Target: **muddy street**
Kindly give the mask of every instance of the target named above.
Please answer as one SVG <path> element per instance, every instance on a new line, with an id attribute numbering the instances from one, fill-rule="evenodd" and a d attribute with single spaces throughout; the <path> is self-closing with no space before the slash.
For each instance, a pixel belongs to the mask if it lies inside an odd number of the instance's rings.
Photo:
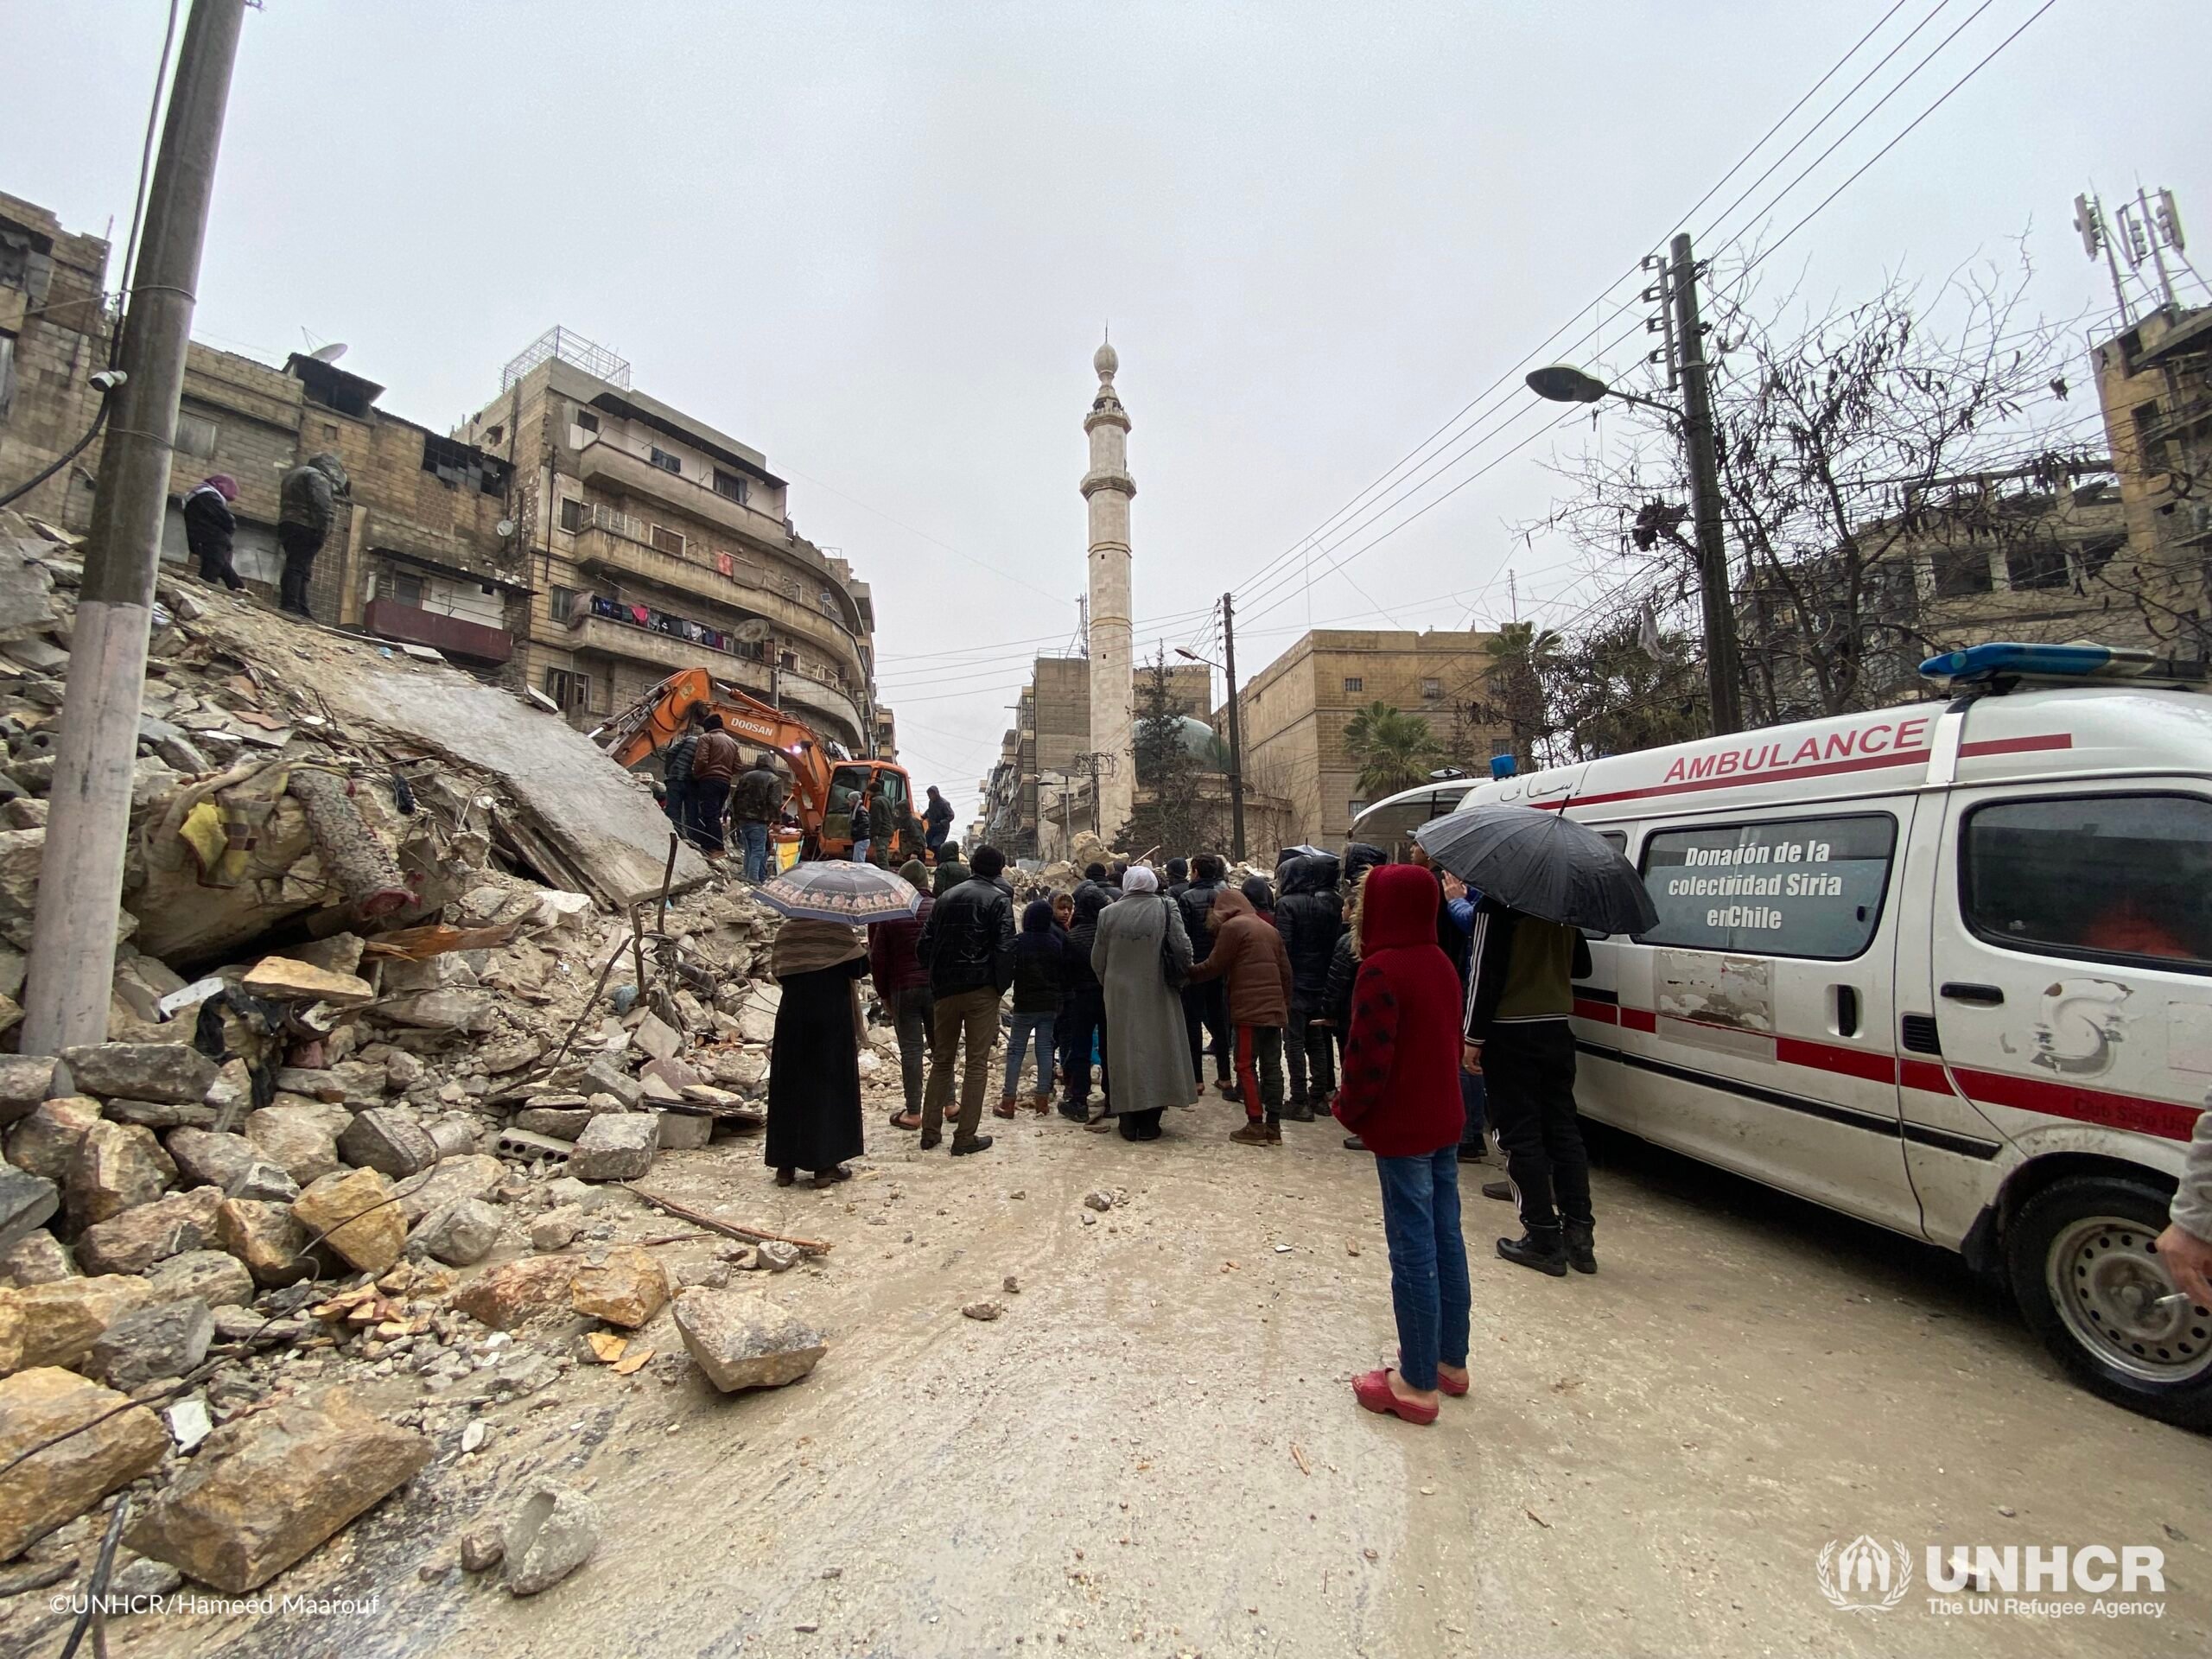
<path id="1" fill-rule="evenodd" d="M 376 1599 L 373 1611 L 124 1617 L 110 1628 L 118 1654 L 616 1656 L 652 1651 L 748 1655 L 1624 1653 L 2013 1654 L 2024 1638 L 2017 1618 L 1933 1614 L 1920 1587 L 1890 1612 L 1838 1612 L 1815 1575 L 1821 1546 L 1864 1533 L 1906 1542 L 2157 1543 L 2166 1554 L 2163 1618 L 2069 1618 L 2067 1650 L 2088 1656 L 2202 1651 L 2212 1619 L 2212 1446 L 2090 1399 L 2056 1374 L 2004 1303 L 1944 1258 L 1618 1139 L 1599 1173 L 1601 1274 L 1554 1281 L 1495 1261 L 1486 1243 L 1508 1211 L 1467 1192 L 1475 1285 L 1474 1393 L 1426 1431 L 1357 1411 L 1345 1379 L 1389 1355 L 1392 1332 L 1373 1170 L 1325 1124 L 1292 1127 L 1279 1154 L 1228 1146 L 1230 1107 L 1171 1114 L 1168 1139 L 1147 1147 L 1027 1118 L 986 1157 L 955 1162 L 880 1128 L 853 1184 L 826 1192 L 774 1189 L 747 1140 L 664 1158 L 652 1180 L 669 1197 L 833 1244 L 828 1256 L 774 1281 L 773 1294 L 828 1331 L 830 1355 L 800 1385 L 725 1399 L 699 1380 L 580 1368 L 543 1397 L 489 1409 L 493 1444 L 468 1459 L 448 1443 L 418 1480 L 267 1592 Z M 567 1582 L 525 1600 L 459 1572 L 456 1541 L 507 1489 L 540 1468 L 588 1487 L 606 1518 L 598 1554 Z M 669 1230 L 625 1202 L 623 1236 Z M 989 1323 L 962 1316 L 979 1300 L 1004 1306 Z M 671 1269 L 704 1241 L 664 1247 Z"/>

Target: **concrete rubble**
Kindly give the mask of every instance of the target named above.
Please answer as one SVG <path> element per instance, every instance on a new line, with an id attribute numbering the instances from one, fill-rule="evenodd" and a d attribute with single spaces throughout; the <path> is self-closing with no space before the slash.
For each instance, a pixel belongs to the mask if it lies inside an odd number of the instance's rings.
<path id="1" fill-rule="evenodd" d="M 0 1459 L 41 1446 L 0 1484 L 0 1568 L 29 1549 L 28 1573 L 92 1556 L 111 1494 L 133 1489 L 125 1572 L 242 1594 L 270 1581 L 388 1497 L 432 1460 L 429 1428 L 468 1402 L 533 1402 L 557 1393 L 584 1325 L 626 1354 L 607 1370 L 673 1380 L 693 1364 L 722 1391 L 781 1385 L 807 1374 L 826 1346 L 796 1315 L 756 1296 L 692 1287 L 638 1243 L 665 1224 L 620 1185 L 762 1122 L 778 991 L 767 971 L 778 918 L 681 850 L 664 912 L 666 829 L 649 796 L 558 719 L 458 671 L 290 620 L 165 571 L 155 626 L 108 1039 L 48 1059 L 0 1053 Z M 79 567 L 67 542 L 0 511 L 0 582 L 29 572 L 53 612 L 0 662 L 1 807 L 0 915 L 0 1044 L 17 1027 Z M 599 1522 L 588 1498 L 528 1489 L 462 1553 L 475 1571 L 503 1559 L 517 1595 L 551 1586 L 591 1554 Z M 783 1271 L 802 1259 L 796 1246 L 763 1243 L 746 1264 Z M 48 1444 L 124 1401 L 142 1403 Z"/>

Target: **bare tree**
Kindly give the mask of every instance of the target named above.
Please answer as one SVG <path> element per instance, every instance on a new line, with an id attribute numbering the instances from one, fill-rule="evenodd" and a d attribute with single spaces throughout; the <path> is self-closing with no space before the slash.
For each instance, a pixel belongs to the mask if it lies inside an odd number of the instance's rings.
<path id="1" fill-rule="evenodd" d="M 2067 408 L 2064 329 L 2027 317 L 2024 296 L 2031 271 L 2024 257 L 2010 273 L 1992 266 L 1959 274 L 1931 293 L 1896 277 L 1870 299 L 1815 315 L 1792 295 L 1768 302 L 1748 276 L 1713 283 L 1710 300 L 1716 441 L 1748 709 L 1761 722 L 1853 709 L 1892 692 L 1899 664 L 1916 661 L 1933 643 L 1922 618 L 1923 569 L 1932 545 L 1999 529 L 1986 477 L 2035 467 L 2056 474 L 2102 448 L 2101 432 L 2082 442 L 2082 405 Z M 1679 616 L 1697 581 L 1697 563 L 1679 426 L 1666 416 L 1636 404 L 1619 416 L 1630 436 L 1560 465 L 1569 491 L 1547 519 L 1592 554 L 1639 556 L 1651 579 L 1632 586 L 1665 617 Z M 1614 614 L 1596 628 L 1601 640 L 1626 619 Z"/>

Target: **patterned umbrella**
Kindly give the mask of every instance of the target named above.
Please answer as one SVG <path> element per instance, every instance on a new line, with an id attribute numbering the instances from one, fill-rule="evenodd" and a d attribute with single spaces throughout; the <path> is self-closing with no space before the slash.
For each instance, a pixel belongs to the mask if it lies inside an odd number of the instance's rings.
<path id="1" fill-rule="evenodd" d="M 752 896 L 787 918 L 856 925 L 910 915 L 918 908 L 922 894 L 905 879 L 868 864 L 847 861 L 803 862 L 753 890 Z"/>

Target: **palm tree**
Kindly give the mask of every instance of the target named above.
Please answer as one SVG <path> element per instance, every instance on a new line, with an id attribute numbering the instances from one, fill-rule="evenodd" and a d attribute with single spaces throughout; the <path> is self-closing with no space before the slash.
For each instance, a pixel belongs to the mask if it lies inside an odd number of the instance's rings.
<path id="1" fill-rule="evenodd" d="M 1536 741 L 1548 734 L 1546 721 L 1546 675 L 1556 663 L 1563 641 L 1557 631 L 1537 628 L 1534 623 L 1516 620 L 1501 623 L 1485 648 L 1491 664 L 1488 677 L 1494 700 L 1511 733 L 1515 753 L 1527 761 Z"/>
<path id="2" fill-rule="evenodd" d="M 1347 750 L 1361 767 L 1357 785 L 1362 796 L 1371 802 L 1423 782 L 1441 758 L 1441 747 L 1425 718 L 1400 710 L 1380 700 L 1357 709 L 1347 722 L 1344 734 Z"/>

